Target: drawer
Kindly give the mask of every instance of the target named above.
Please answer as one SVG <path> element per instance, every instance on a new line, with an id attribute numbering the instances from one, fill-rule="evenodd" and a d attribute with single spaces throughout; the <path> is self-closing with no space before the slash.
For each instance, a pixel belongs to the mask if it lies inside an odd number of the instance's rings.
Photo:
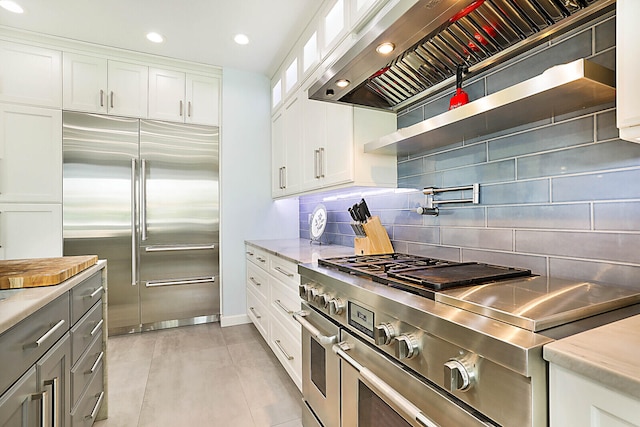
<path id="1" fill-rule="evenodd" d="M 246 246 L 246 255 L 247 259 L 266 271 L 269 271 L 269 258 L 270 256 L 268 252 L 264 250 L 256 248 L 252 246 Z"/>
<path id="2" fill-rule="evenodd" d="M 71 329 L 72 349 L 72 361 L 71 365 L 73 366 L 91 343 L 94 338 L 103 330 L 102 306 L 101 299 L 100 302 L 95 304 L 83 318 Z"/>
<path id="3" fill-rule="evenodd" d="M 65 293 L 27 318 L 0 335 L 0 387 L 0 394 L 4 392 L 7 388 L 41 357 L 55 343 L 69 330 L 69 292 Z"/>
<path id="4" fill-rule="evenodd" d="M 75 405 L 82 395 L 83 392 L 95 375 L 103 376 L 103 358 L 104 356 L 102 338 L 102 330 L 94 338 L 88 349 L 80 358 L 71 370 L 71 408 Z"/>
<path id="5" fill-rule="evenodd" d="M 76 406 L 72 409 L 71 416 L 71 427 L 88 427 L 93 424 L 97 415 L 103 400 L 105 396 L 104 392 L 103 375 L 95 375 L 91 380 L 84 393 L 81 397 Z M 101 361 L 98 370 L 102 370 L 103 363 Z"/>
<path id="6" fill-rule="evenodd" d="M 269 312 L 266 306 L 253 292 L 249 287 L 247 290 L 247 311 L 250 318 L 265 340 L 268 342 L 268 334 Z"/>
<path id="7" fill-rule="evenodd" d="M 268 273 L 252 263 L 247 263 L 247 285 L 254 291 L 256 295 L 262 298 L 263 303 L 266 304 L 268 297 L 268 290 L 267 292 L 269 277 Z"/>
<path id="8" fill-rule="evenodd" d="M 298 273 L 298 264 L 272 255 L 270 262 L 270 274 L 283 282 L 297 293 L 300 282 L 300 277 Z"/>
<path id="9" fill-rule="evenodd" d="M 301 337 L 301 325 L 292 317 L 292 313 L 300 310 L 301 306 L 301 301 L 297 293 L 295 293 L 289 288 L 278 280 L 271 279 L 271 285 L 270 310 L 273 317 L 277 317 L 283 326 L 295 337 Z"/>
<path id="10" fill-rule="evenodd" d="M 270 340 L 269 344 L 276 356 L 297 386 L 301 390 L 302 362 L 302 350 L 300 338 L 296 339 L 287 330 L 275 317 L 270 321 Z"/>
<path id="11" fill-rule="evenodd" d="M 99 271 L 76 286 L 71 291 L 71 325 L 74 325 L 101 297 L 103 293 L 102 278 L 101 272 Z"/>

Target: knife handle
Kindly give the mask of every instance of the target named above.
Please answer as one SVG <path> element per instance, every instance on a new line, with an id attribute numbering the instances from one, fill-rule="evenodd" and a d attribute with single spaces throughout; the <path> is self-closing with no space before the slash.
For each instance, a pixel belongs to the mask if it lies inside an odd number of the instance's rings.
<path id="1" fill-rule="evenodd" d="M 363 198 L 360 203 L 360 205 L 363 211 L 363 213 L 366 217 L 367 219 L 370 218 L 371 218 L 371 214 L 365 200 Z"/>

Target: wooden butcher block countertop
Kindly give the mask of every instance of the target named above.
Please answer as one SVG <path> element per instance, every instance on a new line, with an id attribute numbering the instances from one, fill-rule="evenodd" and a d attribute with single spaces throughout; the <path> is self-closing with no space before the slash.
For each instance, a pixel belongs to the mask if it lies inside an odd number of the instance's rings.
<path id="1" fill-rule="evenodd" d="M 0 261 L 0 289 L 4 289 L 27 288 L 54 285 L 59 284 L 71 277 L 97 263 L 98 259 L 97 255 L 89 255 L 85 256 L 69 256 L 53 258 L 20 259 L 16 260 L 4 260 Z"/>

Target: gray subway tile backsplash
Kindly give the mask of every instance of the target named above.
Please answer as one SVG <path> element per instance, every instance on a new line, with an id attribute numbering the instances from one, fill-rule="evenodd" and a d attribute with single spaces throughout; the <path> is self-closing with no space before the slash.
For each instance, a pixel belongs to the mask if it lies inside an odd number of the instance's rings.
<path id="1" fill-rule="evenodd" d="M 453 141 L 447 146 L 398 158 L 398 187 L 417 191 L 364 195 L 373 213 L 378 215 L 388 232 L 396 251 L 455 261 L 472 261 L 530 269 L 535 274 L 624 285 L 640 289 L 640 145 L 618 140 L 614 103 L 581 110 L 462 141 Z M 541 73 L 549 67 L 585 57 L 610 68 L 615 69 L 615 14 L 608 14 L 465 82 L 465 89 L 474 97 L 493 93 Z M 318 203 L 324 203 L 329 210 L 330 231 L 324 239 L 333 243 L 352 246 L 354 236 L 346 208 L 361 199 L 360 194 L 338 200 L 325 200 L 325 194 L 300 197 L 300 236 L 308 237 L 307 216 Z M 446 187 L 471 184 L 480 182 L 480 205 L 443 205 L 438 216 L 419 216 L 414 209 L 425 204 L 426 198 L 421 191 L 423 187 Z M 408 126 L 446 111 L 453 88 L 398 113 L 398 127 Z M 442 194 L 437 197 L 443 199 L 457 194 Z"/>

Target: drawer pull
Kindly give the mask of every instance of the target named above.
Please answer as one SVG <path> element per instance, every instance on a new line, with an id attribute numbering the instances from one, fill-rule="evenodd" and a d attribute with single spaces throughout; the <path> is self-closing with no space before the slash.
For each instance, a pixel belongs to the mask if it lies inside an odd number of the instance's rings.
<path id="1" fill-rule="evenodd" d="M 250 256 L 254 256 L 254 252 L 248 251 L 246 251 L 246 254 Z"/>
<path id="2" fill-rule="evenodd" d="M 288 309 L 279 299 L 278 299 L 274 301 L 276 305 L 278 305 L 281 309 L 285 311 L 287 315 L 291 315 L 294 313 L 293 311 Z"/>
<path id="3" fill-rule="evenodd" d="M 84 297 L 87 298 L 93 298 L 97 295 L 101 293 L 105 289 L 101 286 L 98 288 L 93 292 L 89 295 Z"/>
<path id="4" fill-rule="evenodd" d="M 293 356 L 289 355 L 286 351 L 282 346 L 280 340 L 275 340 L 274 342 L 279 349 L 284 355 L 287 360 L 293 360 L 294 358 Z"/>
<path id="5" fill-rule="evenodd" d="M 209 283 L 215 282 L 215 277 L 203 277 L 199 278 L 180 280 L 165 280 L 149 281 L 146 283 L 146 287 L 168 286 L 177 285 L 187 285 L 196 284 Z"/>
<path id="6" fill-rule="evenodd" d="M 85 419 L 94 419 L 96 416 L 104 396 L 104 391 L 95 396 L 98 397 L 97 401 L 90 415 L 85 416 Z"/>
<path id="7" fill-rule="evenodd" d="M 250 307 L 250 310 L 253 312 L 257 319 L 260 319 L 261 317 L 262 316 L 258 314 L 254 307 Z"/>
<path id="8" fill-rule="evenodd" d="M 102 350 L 96 360 L 92 366 L 90 370 L 86 371 L 85 374 L 93 374 L 96 370 L 99 364 L 103 358 L 104 354 L 104 353 Z"/>
<path id="9" fill-rule="evenodd" d="M 293 278 L 294 276 L 294 274 L 290 273 L 278 266 L 277 267 L 276 265 L 275 270 L 286 276 L 290 278 Z"/>
<path id="10" fill-rule="evenodd" d="M 94 336 L 94 335 L 102 326 L 104 321 L 105 320 L 101 319 L 92 330 L 90 333 L 90 336 Z"/>
<path id="11" fill-rule="evenodd" d="M 257 286 L 261 286 L 261 283 L 255 280 L 256 279 L 252 276 L 249 278 L 251 282 Z"/>
<path id="12" fill-rule="evenodd" d="M 43 342 L 44 342 L 52 335 L 61 327 L 64 325 L 65 321 L 66 320 L 62 319 L 58 322 L 36 341 L 32 343 L 26 344 L 23 347 L 23 349 L 32 348 L 37 348 L 41 346 Z"/>
<path id="13" fill-rule="evenodd" d="M 42 391 L 42 392 L 30 395 L 28 398 L 30 401 L 34 401 L 39 400 L 40 402 L 40 412 L 41 416 L 40 423 L 40 427 L 46 427 L 47 424 L 45 420 L 45 416 L 48 406 L 49 408 L 48 395 L 47 391 Z"/>
<path id="14" fill-rule="evenodd" d="M 149 246 L 145 248 L 145 252 L 157 252 L 178 251 L 201 250 L 208 250 L 215 249 L 215 244 L 208 244 L 206 245 L 191 245 L 169 246 L 165 245 Z"/>
<path id="15" fill-rule="evenodd" d="M 266 259 L 259 256 L 257 256 L 256 259 L 261 262 L 264 263 L 266 262 Z"/>

